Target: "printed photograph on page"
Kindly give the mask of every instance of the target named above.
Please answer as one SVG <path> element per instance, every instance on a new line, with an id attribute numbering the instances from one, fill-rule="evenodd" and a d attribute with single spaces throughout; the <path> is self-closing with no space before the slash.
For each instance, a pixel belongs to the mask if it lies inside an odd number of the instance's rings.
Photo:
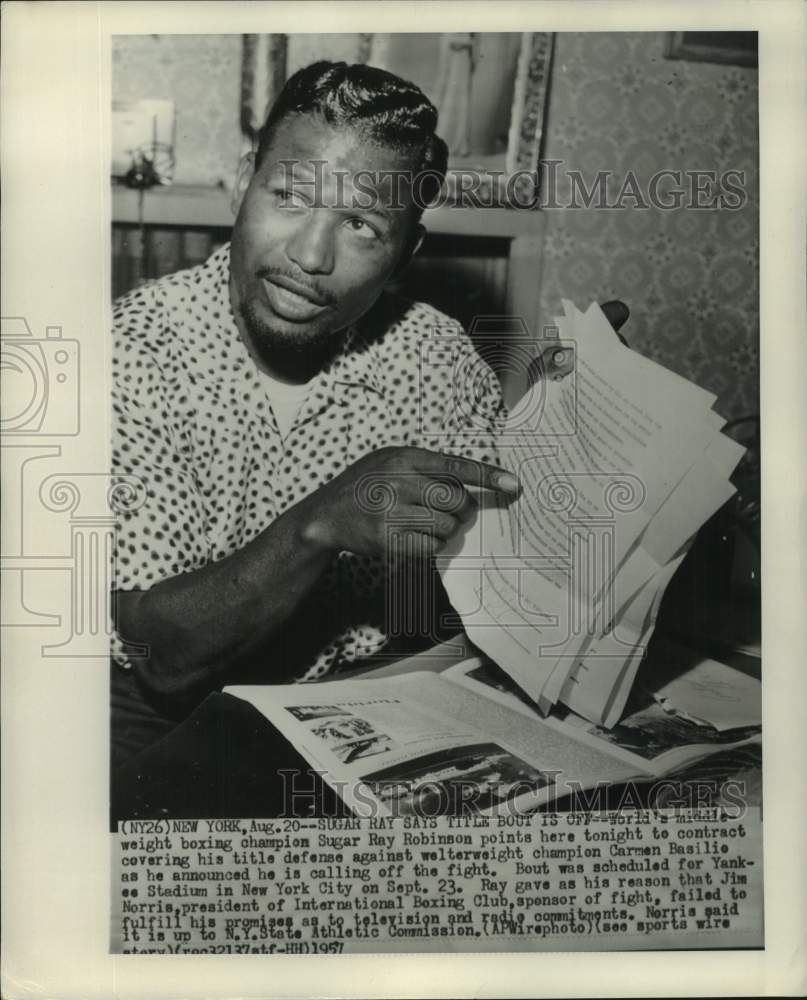
<path id="1" fill-rule="evenodd" d="M 97 593 L 75 591 L 72 644 L 105 620 L 109 639 L 111 906 L 112 954 L 270 954 L 758 949 L 763 947 L 759 319 L 759 132 L 756 31 L 686 31 L 211 34 L 119 34 L 112 37 L 110 114 L 112 463 L 89 512 L 53 497 L 72 539 L 62 567 L 92 580 Z M 76 349 L 68 338 L 3 319 L 4 350 L 31 385 L 30 402 L 7 426 L 10 435 L 69 434 Z M 31 569 L 17 551 L 14 579 Z"/>

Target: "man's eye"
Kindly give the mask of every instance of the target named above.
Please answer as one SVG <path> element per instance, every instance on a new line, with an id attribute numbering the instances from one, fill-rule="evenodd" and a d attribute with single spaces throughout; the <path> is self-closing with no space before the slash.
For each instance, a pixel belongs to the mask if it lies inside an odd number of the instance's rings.
<path id="1" fill-rule="evenodd" d="M 293 191 L 285 190 L 276 190 L 273 193 L 279 207 L 289 209 L 301 209 L 306 207 L 305 201 L 301 195 Z"/>
<path id="2" fill-rule="evenodd" d="M 369 239 L 375 239 L 378 235 L 377 231 L 368 223 L 360 218 L 355 217 L 347 220 L 346 224 L 349 230 L 362 238 Z"/>

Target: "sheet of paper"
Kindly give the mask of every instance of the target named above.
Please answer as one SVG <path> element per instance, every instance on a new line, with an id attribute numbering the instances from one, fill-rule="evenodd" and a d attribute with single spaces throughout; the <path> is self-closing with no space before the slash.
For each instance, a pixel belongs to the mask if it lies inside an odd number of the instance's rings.
<path id="1" fill-rule="evenodd" d="M 761 725 L 761 684 L 759 680 L 724 664 L 684 647 L 665 641 L 655 655 L 663 662 L 656 666 L 648 679 L 653 696 L 663 708 L 680 711 L 697 720 L 702 720 L 721 732 L 737 728 Z"/>
<path id="2" fill-rule="evenodd" d="M 454 550 L 443 553 L 444 583 L 472 641 L 495 660 L 518 672 L 520 683 L 537 698 L 552 665 L 538 647 L 559 648 L 567 638 L 570 561 L 579 538 L 569 538 L 575 514 L 565 505 L 567 485 L 572 480 L 579 489 L 574 502 L 590 517 L 597 517 L 597 491 L 602 495 L 604 486 L 591 483 L 591 463 L 580 447 L 583 437 L 571 435 L 566 424 L 570 401 L 565 385 L 536 386 L 528 398 L 526 409 L 510 418 L 502 462 L 517 472 L 523 485 L 520 500 L 508 507 L 488 506 L 482 508 L 475 531 L 469 532 Z M 637 534 L 647 520 L 643 516 L 634 529 Z"/>
<path id="3" fill-rule="evenodd" d="M 699 419 L 697 415 L 710 411 L 716 400 L 716 395 L 622 344 L 601 309 L 596 303 L 592 303 L 584 314 L 574 309 L 573 321 L 576 338 L 585 344 L 587 354 L 607 370 L 611 378 L 617 379 L 620 368 L 631 375 L 626 381 L 631 390 L 631 398 L 636 400 L 643 399 L 649 401 L 649 409 L 663 413 L 664 396 L 682 407 L 679 416 L 690 414 Z M 565 328 L 565 318 L 558 318 L 558 328 L 562 335 Z M 662 399 L 654 399 L 653 394 L 661 389 Z M 607 346 L 608 357 L 604 358 Z"/>
<path id="4" fill-rule="evenodd" d="M 718 470 L 712 460 L 710 447 L 699 463 L 692 468 L 647 526 L 616 575 L 610 600 L 616 614 L 620 615 L 635 593 L 692 540 L 699 529 L 737 490 L 725 477 L 726 473 Z M 744 449 L 725 438 L 736 450 L 729 452 L 735 464 Z M 724 462 L 724 467 L 728 467 L 730 462 Z"/>
<path id="5" fill-rule="evenodd" d="M 596 723 L 608 727 L 616 723 L 623 710 L 638 669 L 653 631 L 664 591 L 684 557 L 683 555 L 662 568 L 639 592 L 627 606 L 613 630 L 593 640 L 585 650 L 581 659 L 571 665 L 573 669 L 559 673 L 560 686 L 554 673 L 544 693 L 546 711 L 556 701 L 561 700 L 575 712 Z"/>
<path id="6" fill-rule="evenodd" d="M 684 556 L 672 561 L 674 556 L 706 520 L 732 496 L 736 489 L 725 479 L 744 452 L 743 448 L 727 438 L 710 443 L 702 457 L 673 491 L 641 536 L 638 543 L 615 575 L 612 588 L 603 602 L 611 607 L 600 613 L 600 618 L 618 617 L 622 628 L 634 632 L 638 642 L 639 628 L 637 621 L 629 626 L 631 612 L 644 608 L 655 591 L 658 603 L 665 589 Z M 542 692 L 541 704 L 546 708 L 558 699 L 570 674 L 570 658 L 581 653 L 572 648 L 564 650 Z M 587 690 L 586 705 L 596 704 L 601 688 L 613 674 L 606 668 L 600 675 L 600 688 Z M 635 669 L 622 674 L 622 686 L 633 680 L 638 662 L 631 654 L 630 659 Z M 614 657 L 606 654 L 605 664 L 610 664 L 613 672 Z M 594 717 L 579 707 L 577 711 L 589 718 Z M 615 712 L 611 709 L 606 716 L 612 718 Z M 644 599 L 637 599 L 636 594 L 645 594 Z"/>
<path id="7" fill-rule="evenodd" d="M 573 667 L 609 633 L 610 617 L 623 614 L 635 598 L 643 612 L 658 601 L 678 562 L 671 562 L 701 525 L 734 492 L 727 479 L 743 450 L 720 433 L 712 405 L 716 397 L 622 346 L 598 306 L 583 314 L 568 303 L 566 315 L 557 319 L 562 343 L 574 341 L 575 377 L 537 383 L 513 409 L 499 445 L 503 464 L 519 476 L 523 490 L 511 504 L 485 503 L 474 527 L 445 552 L 439 563 L 447 591 L 472 641 L 508 672 L 532 699 L 547 708 L 559 698 Z M 591 718 L 613 717 L 613 706 L 622 700 L 639 664 L 630 644 L 645 634 L 640 623 L 624 624 L 631 636 L 616 649 L 612 640 L 603 655 L 612 665 L 585 702 Z"/>

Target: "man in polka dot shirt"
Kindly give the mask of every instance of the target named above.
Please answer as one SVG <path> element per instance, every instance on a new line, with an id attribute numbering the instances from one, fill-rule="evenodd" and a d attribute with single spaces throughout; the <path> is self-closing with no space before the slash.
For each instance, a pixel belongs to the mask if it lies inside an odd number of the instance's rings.
<path id="1" fill-rule="evenodd" d="M 144 286 L 116 302 L 114 313 L 115 416 L 113 473 L 140 477 L 147 493 L 144 504 L 120 518 L 115 569 L 116 648 L 113 675 L 113 750 L 120 761 L 163 733 L 207 692 L 235 680 L 313 680 L 389 646 L 388 583 L 413 565 L 434 581 L 430 558 L 474 515 L 476 489 L 491 490 L 506 501 L 518 493 L 517 481 L 497 466 L 493 438 L 504 411 L 497 379 L 478 357 L 457 323 L 425 304 L 401 301 L 383 292 L 385 283 L 405 266 L 422 241 L 421 211 L 446 171 L 447 149 L 435 132 L 437 111 L 416 87 L 378 69 L 319 62 L 292 76 L 269 115 L 256 154 L 243 158 L 234 194 L 235 223 L 231 241 L 202 265 Z M 392 522 L 406 529 L 407 557 L 393 559 L 388 542 Z M 148 646 L 148 655 L 126 656 L 132 642 Z"/>

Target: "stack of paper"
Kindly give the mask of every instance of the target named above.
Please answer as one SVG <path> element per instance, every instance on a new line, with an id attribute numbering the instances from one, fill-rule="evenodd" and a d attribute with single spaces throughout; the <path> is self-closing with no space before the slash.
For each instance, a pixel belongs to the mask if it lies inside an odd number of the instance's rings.
<path id="1" fill-rule="evenodd" d="M 501 462 L 518 476 L 523 487 L 518 501 L 507 506 L 487 498 L 475 525 L 440 561 L 445 586 L 471 640 L 512 676 L 545 712 L 559 700 L 598 725 L 613 726 L 620 716 L 655 623 L 661 597 L 699 527 L 735 492 L 728 479 L 744 449 L 719 431 L 725 421 L 711 409 L 716 396 L 623 346 L 597 305 L 582 313 L 565 301 L 565 316 L 558 318 L 558 350 L 574 351 L 574 372 L 560 380 L 541 379 L 514 408 L 500 442 Z"/>

